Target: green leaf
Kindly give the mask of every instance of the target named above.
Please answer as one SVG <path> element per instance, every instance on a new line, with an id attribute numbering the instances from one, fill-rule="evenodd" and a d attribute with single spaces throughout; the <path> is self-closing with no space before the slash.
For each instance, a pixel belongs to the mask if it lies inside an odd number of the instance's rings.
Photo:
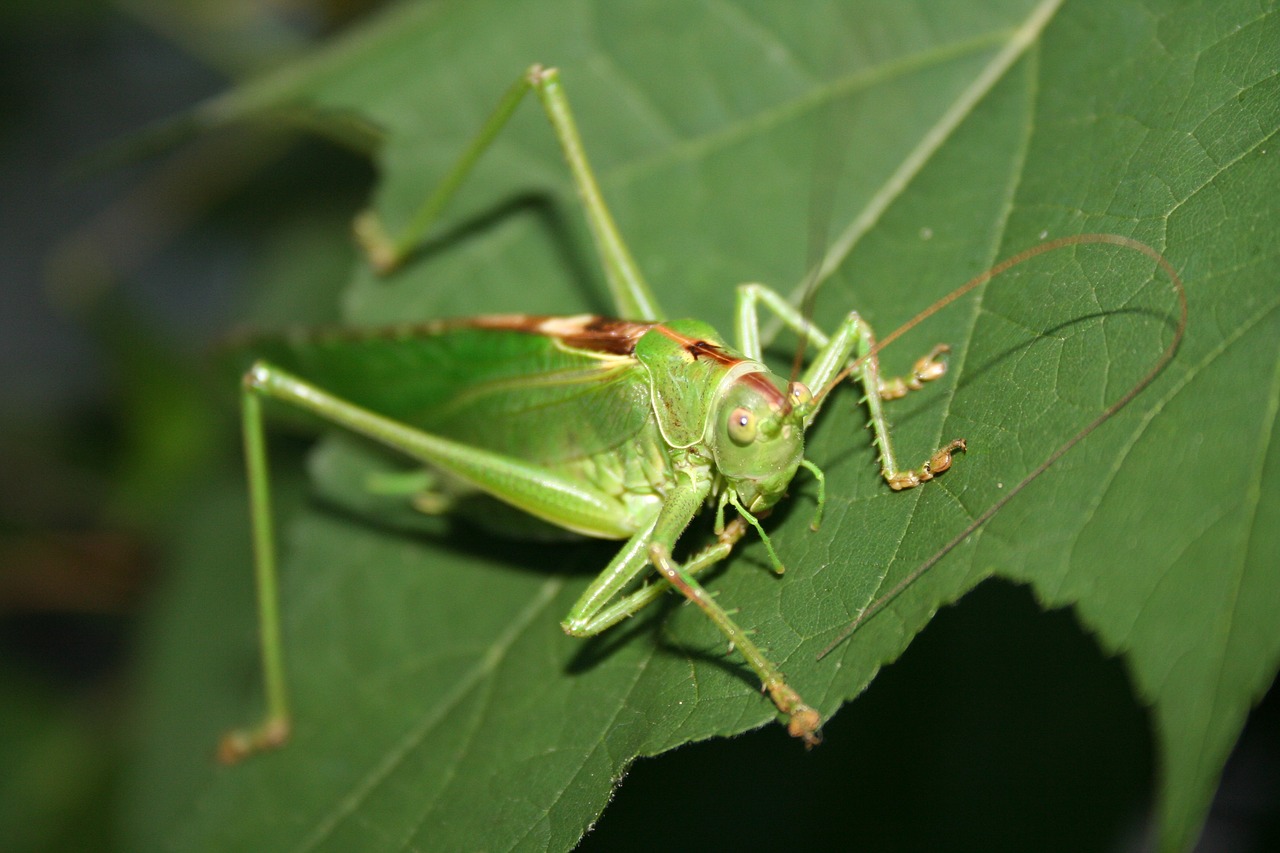
<path id="1" fill-rule="evenodd" d="M 812 435 L 808 455 L 828 474 L 828 520 L 811 534 L 812 483 L 798 478 L 789 506 L 768 522 L 788 575 L 771 577 L 757 542 L 743 548 L 709 585 L 767 647 L 808 701 L 830 716 L 902 652 L 937 610 L 992 574 L 1029 585 L 1045 608 L 1069 606 L 1107 652 L 1122 656 L 1139 701 L 1151 706 L 1160 763 L 1158 829 L 1164 850 L 1192 844 L 1244 717 L 1274 678 L 1280 641 L 1273 614 L 1280 583 L 1274 428 L 1280 391 L 1275 202 L 1280 22 L 1272 6 L 1165 2 L 876 4 L 678 3 L 490 2 L 401 6 L 298 66 L 206 105 L 200 118 L 214 123 L 302 105 L 322 118 L 379 128 L 377 210 L 395 230 L 458 154 L 516 75 L 533 61 L 559 66 L 589 151 L 619 225 L 668 312 L 731 326 L 734 283 L 762 280 L 788 292 L 803 282 L 815 206 L 839 266 L 821 289 L 815 316 L 824 326 L 854 307 L 884 334 L 986 266 L 1049 237 L 1103 231 L 1131 236 L 1162 250 L 1187 282 L 1191 322 L 1176 360 L 1154 384 L 823 660 L 814 658 L 849 622 L 1139 380 L 1171 338 L 1177 310 L 1170 285 L 1146 256 L 1107 245 L 1064 248 L 1023 265 L 918 329 L 883 357 L 892 373 L 941 340 L 953 345 L 949 377 L 892 408 L 899 454 L 912 464 L 955 435 L 971 443 L 954 470 L 922 490 L 892 495 L 879 480 L 854 393 L 838 396 Z M 311 504 L 284 528 L 285 639 L 298 728 L 290 747 L 231 769 L 195 769 L 222 729 L 248 721 L 256 699 L 248 550 L 236 513 L 220 498 L 184 563 L 187 572 L 157 622 L 149 731 L 183 735 L 142 751 L 130 816 L 136 845 L 207 849 L 487 849 L 571 847 L 597 818 L 633 758 L 769 724 L 775 716 L 746 669 L 699 614 L 672 601 L 591 642 L 567 639 L 557 623 L 610 553 L 609 546 L 492 542 L 463 528 L 414 534 Z M 552 134 L 534 103 L 522 106 L 419 258 L 385 281 L 358 267 L 344 304 L 353 324 L 484 312 L 571 313 L 608 310 L 602 281 Z M 833 187 L 818 173 L 833 145 L 847 162 Z M 193 700 L 192 679 L 222 698 Z"/>

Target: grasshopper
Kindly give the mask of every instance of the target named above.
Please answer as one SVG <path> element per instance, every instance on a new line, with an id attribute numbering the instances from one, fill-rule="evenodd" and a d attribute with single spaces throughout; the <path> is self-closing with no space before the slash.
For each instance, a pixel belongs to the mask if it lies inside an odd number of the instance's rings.
<path id="1" fill-rule="evenodd" d="M 482 129 L 402 233 L 390 237 L 369 213 L 357 219 L 356 232 L 375 268 L 387 273 L 405 261 L 525 95 L 536 92 L 564 152 L 620 319 L 595 316 L 492 315 L 278 340 L 245 372 L 241 397 L 266 698 L 265 719 L 224 736 L 218 754 L 227 763 L 285 743 L 291 726 L 277 604 L 276 557 L 264 434 L 263 401 L 273 401 L 312 413 L 326 422 L 382 443 L 434 471 L 436 485 L 410 496 L 413 506 L 428 512 L 447 511 L 462 496 L 481 493 L 571 533 L 625 542 L 561 622 L 567 634 L 588 638 L 610 628 L 673 589 L 700 608 L 754 671 L 793 735 L 809 747 L 820 741 L 822 719 L 696 576 L 727 557 L 750 528 L 761 537 L 775 571 L 784 569 L 761 523 L 802 468 L 817 480 L 816 529 L 825 501 L 822 471 L 804 456 L 804 436 L 833 390 L 846 378 L 861 385 L 884 479 L 892 490 L 912 489 L 947 470 L 966 442 L 953 439 L 916 466 L 899 466 L 882 405 L 944 375 L 946 346 L 934 347 L 902 378 L 881 377 L 872 329 L 853 312 L 828 336 L 778 293 L 758 284 L 741 285 L 737 295 L 735 348 L 702 320 L 666 320 L 614 223 L 589 164 L 556 69 L 533 66 L 512 86 Z M 776 376 L 763 362 L 759 314 L 763 308 L 818 351 L 798 378 Z M 672 555 L 691 520 L 705 507 L 715 512 L 715 539 L 680 563 Z M 960 288 L 931 312 L 990 278 L 994 271 Z"/>

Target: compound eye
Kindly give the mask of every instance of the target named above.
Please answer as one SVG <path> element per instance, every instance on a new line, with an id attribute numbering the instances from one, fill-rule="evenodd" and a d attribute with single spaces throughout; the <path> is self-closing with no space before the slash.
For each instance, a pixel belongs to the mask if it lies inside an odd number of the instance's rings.
<path id="1" fill-rule="evenodd" d="M 735 444 L 746 445 L 755 440 L 757 429 L 756 415 L 745 407 L 737 407 L 730 413 L 728 425 L 728 435 Z"/>
<path id="2" fill-rule="evenodd" d="M 807 405 L 812 401 L 813 397 L 810 391 L 803 383 L 796 381 L 791 381 L 788 387 L 788 395 L 791 402 L 794 407 L 802 407 Z"/>

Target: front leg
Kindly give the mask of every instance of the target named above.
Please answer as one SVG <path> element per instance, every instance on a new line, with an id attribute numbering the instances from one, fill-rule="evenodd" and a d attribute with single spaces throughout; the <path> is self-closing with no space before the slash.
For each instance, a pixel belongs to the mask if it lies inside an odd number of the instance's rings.
<path id="1" fill-rule="evenodd" d="M 911 375 L 886 380 L 881 377 L 872 328 L 855 312 L 850 312 L 832 336 L 827 336 L 775 291 L 757 283 L 739 287 L 736 329 L 740 348 L 749 359 L 762 360 L 759 330 L 758 305 L 764 305 L 806 342 L 818 347 L 818 353 L 800 380 L 811 391 L 812 399 L 799 404 L 807 407 L 805 424 L 810 425 L 833 388 L 847 373 L 862 385 L 881 464 L 881 473 L 888 485 L 896 491 L 917 486 L 949 468 L 954 454 L 966 450 L 964 439 L 951 440 L 923 463 L 915 468 L 900 468 L 896 460 L 882 401 L 898 398 L 945 374 L 946 364 L 941 358 L 947 348 L 941 344 L 915 363 Z"/>
<path id="2" fill-rule="evenodd" d="M 761 680 L 762 686 L 781 713 L 787 717 L 789 734 L 801 738 L 808 748 L 821 742 L 821 715 L 806 703 L 796 691 L 790 687 L 781 671 L 754 642 L 747 631 L 738 626 L 731 616 L 693 576 L 690 564 L 680 565 L 672 559 L 671 550 L 684 526 L 679 524 L 680 515 L 674 513 L 668 518 L 660 517 L 648 549 L 649 558 L 662 577 L 673 587 L 702 610 L 728 639 L 731 649 L 740 652 Z M 678 501 L 693 500 L 694 494 L 676 497 Z M 700 497 L 694 507 L 702 502 Z"/>
<path id="3" fill-rule="evenodd" d="M 591 584 L 561 625 L 566 632 L 579 637 L 597 634 L 654 600 L 668 584 L 698 606 L 728 639 L 731 648 L 741 653 L 760 679 L 764 689 L 781 712 L 787 716 L 789 732 L 811 746 L 820 742 L 820 715 L 790 687 L 781 671 L 772 663 L 722 606 L 692 576 L 727 556 L 747 528 L 738 519 L 728 525 L 714 543 L 680 566 L 670 555 L 678 539 L 710 494 L 710 482 L 689 481 L 672 490 L 654 520 L 631 538 L 601 575 Z M 651 585 L 619 600 L 621 591 L 652 563 L 665 582 Z"/>

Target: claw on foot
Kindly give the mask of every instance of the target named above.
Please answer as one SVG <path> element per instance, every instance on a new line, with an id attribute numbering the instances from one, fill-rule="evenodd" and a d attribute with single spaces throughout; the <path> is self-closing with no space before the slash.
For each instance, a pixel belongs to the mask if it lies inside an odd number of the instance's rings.
<path id="1" fill-rule="evenodd" d="M 946 362 L 940 358 L 951 350 L 947 344 L 938 344 L 925 356 L 916 361 L 912 368 L 911 381 L 908 383 L 913 390 L 919 390 L 924 383 L 936 380 L 945 374 L 947 367 Z"/>
<path id="2" fill-rule="evenodd" d="M 802 705 L 792 711 L 788 724 L 788 731 L 791 736 L 802 739 L 806 749 L 810 749 L 820 744 L 822 740 L 821 729 L 821 717 L 817 711 L 805 705 Z"/>
<path id="3" fill-rule="evenodd" d="M 816 710 L 804 703 L 798 693 L 784 683 L 779 683 L 765 688 L 780 711 L 788 717 L 787 727 L 790 735 L 802 740 L 807 750 L 821 743 L 821 716 Z"/>
<path id="4" fill-rule="evenodd" d="M 951 348 L 945 344 L 938 344 L 927 354 L 915 362 L 909 375 L 882 382 L 879 390 L 881 398 L 885 400 L 897 400 L 911 392 L 921 390 L 925 384 L 941 377 L 946 373 L 947 364 L 942 358 Z"/>
<path id="5" fill-rule="evenodd" d="M 965 439 L 955 439 L 945 447 L 936 452 L 925 466 L 928 476 L 922 479 L 928 479 L 949 469 L 953 462 L 953 453 L 966 451 L 967 447 Z"/>

